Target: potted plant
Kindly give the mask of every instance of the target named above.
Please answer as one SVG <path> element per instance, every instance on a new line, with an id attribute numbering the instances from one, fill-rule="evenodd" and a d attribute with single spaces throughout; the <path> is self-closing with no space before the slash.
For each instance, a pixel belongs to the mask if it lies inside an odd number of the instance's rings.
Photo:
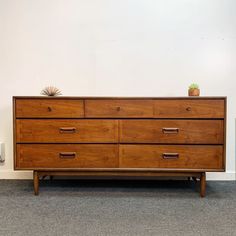
<path id="1" fill-rule="evenodd" d="M 199 85 L 195 83 L 192 83 L 189 87 L 188 91 L 188 95 L 191 96 L 199 96 L 200 94 L 200 92 Z"/>

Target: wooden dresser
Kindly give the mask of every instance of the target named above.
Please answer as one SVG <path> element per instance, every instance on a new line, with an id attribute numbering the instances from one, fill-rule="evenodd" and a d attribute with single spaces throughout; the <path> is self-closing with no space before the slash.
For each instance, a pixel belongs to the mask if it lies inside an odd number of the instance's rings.
<path id="1" fill-rule="evenodd" d="M 61 175 L 100 176 L 183 176 L 190 177 L 196 180 L 200 179 L 200 194 L 204 197 L 206 182 L 205 172 L 215 171 L 225 171 L 226 97 L 195 97 L 147 98 L 67 97 L 13 97 L 14 123 L 14 170 L 34 170 L 34 192 L 37 196 L 39 189 L 39 177 Z"/>

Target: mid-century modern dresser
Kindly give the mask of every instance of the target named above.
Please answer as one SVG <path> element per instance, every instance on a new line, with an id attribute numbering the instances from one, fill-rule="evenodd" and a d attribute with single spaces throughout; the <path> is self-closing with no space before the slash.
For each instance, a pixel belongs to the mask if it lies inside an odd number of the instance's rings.
<path id="1" fill-rule="evenodd" d="M 212 172 L 225 171 L 226 107 L 226 97 L 203 97 L 139 98 L 122 97 L 118 98 L 98 97 L 13 97 L 14 125 L 14 170 L 33 170 L 35 195 L 39 190 L 39 178 L 45 176 L 68 175 L 91 176 L 127 176 L 131 177 L 178 176 L 184 176 L 189 177 L 196 181 L 200 178 L 200 193 L 202 198 L 205 194 L 206 180 L 205 172 Z"/>

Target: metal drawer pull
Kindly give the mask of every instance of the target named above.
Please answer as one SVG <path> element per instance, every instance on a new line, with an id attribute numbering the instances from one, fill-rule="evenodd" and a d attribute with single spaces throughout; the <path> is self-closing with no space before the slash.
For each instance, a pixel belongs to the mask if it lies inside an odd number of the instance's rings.
<path id="1" fill-rule="evenodd" d="M 177 153 L 163 153 L 162 155 L 163 159 L 178 159 L 179 158 L 179 154 Z"/>
<path id="2" fill-rule="evenodd" d="M 76 132 L 76 128 L 74 127 L 60 127 L 60 129 L 59 127 L 60 133 L 75 133 Z"/>
<path id="3" fill-rule="evenodd" d="M 162 128 L 162 132 L 165 134 L 175 134 L 179 132 L 179 128 Z"/>
<path id="4" fill-rule="evenodd" d="M 72 159 L 76 158 L 76 152 L 61 152 L 60 154 L 59 152 L 59 157 L 62 159 Z"/>

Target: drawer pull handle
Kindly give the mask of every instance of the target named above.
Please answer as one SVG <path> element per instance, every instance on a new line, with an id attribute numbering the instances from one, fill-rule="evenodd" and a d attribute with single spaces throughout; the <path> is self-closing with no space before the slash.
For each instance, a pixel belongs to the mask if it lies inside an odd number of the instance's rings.
<path id="1" fill-rule="evenodd" d="M 49 107 L 47 108 L 50 113 L 52 110 L 52 109 L 53 108 Z"/>
<path id="2" fill-rule="evenodd" d="M 177 134 L 179 132 L 179 128 L 162 128 L 162 132 L 165 134 Z"/>
<path id="3" fill-rule="evenodd" d="M 187 107 L 186 110 L 187 111 L 191 111 L 191 107 Z"/>
<path id="4" fill-rule="evenodd" d="M 61 152 L 60 154 L 59 152 L 59 157 L 62 159 L 72 159 L 76 158 L 76 152 Z"/>
<path id="5" fill-rule="evenodd" d="M 162 155 L 163 159 L 178 159 L 179 158 L 179 154 L 177 153 L 163 153 Z"/>
<path id="6" fill-rule="evenodd" d="M 75 133 L 76 132 L 76 128 L 74 127 L 60 127 L 60 129 L 59 127 L 60 133 Z"/>
<path id="7" fill-rule="evenodd" d="M 116 110 L 119 111 L 122 109 L 119 107 L 117 107 Z"/>

